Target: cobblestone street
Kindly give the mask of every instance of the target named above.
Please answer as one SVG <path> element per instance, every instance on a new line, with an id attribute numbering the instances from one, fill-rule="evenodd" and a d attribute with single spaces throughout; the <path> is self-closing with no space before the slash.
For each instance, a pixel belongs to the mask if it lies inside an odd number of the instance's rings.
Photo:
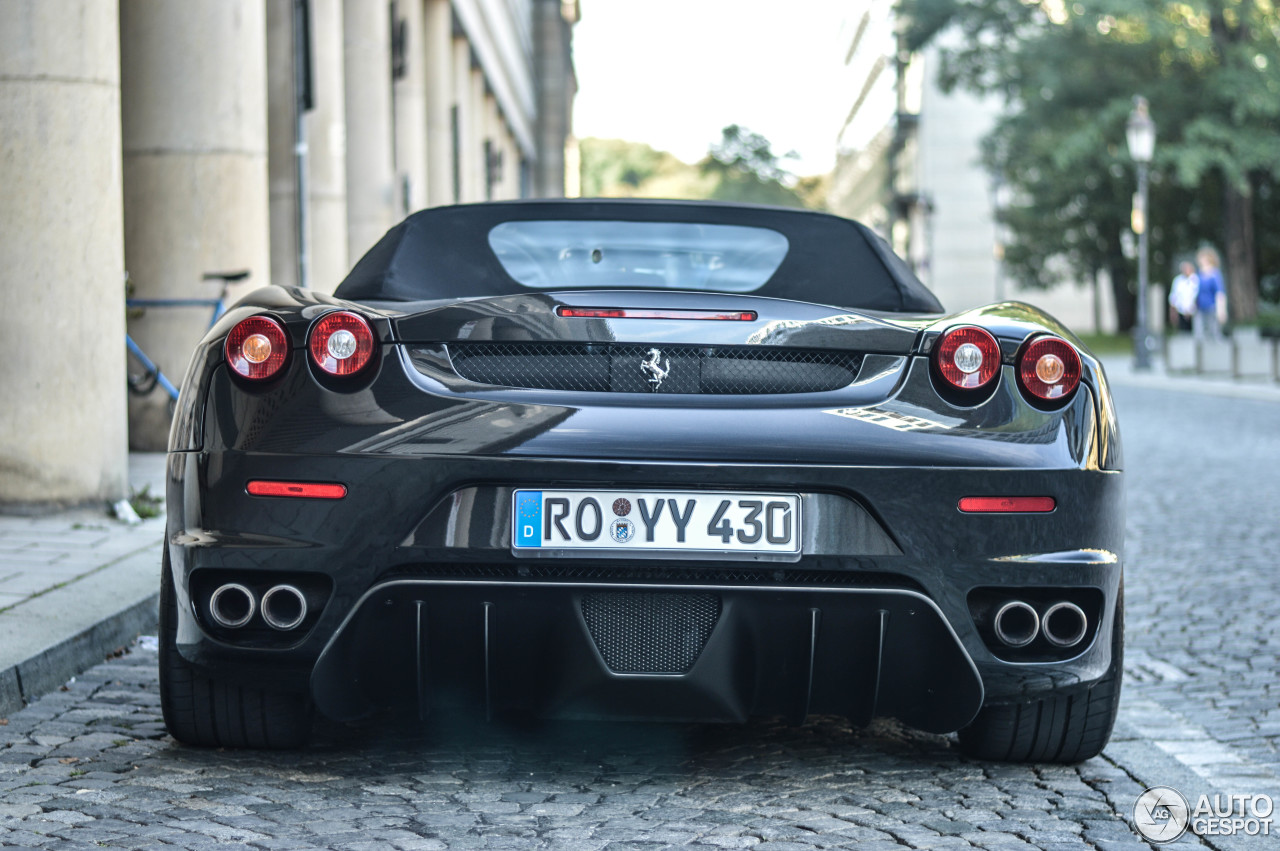
<path id="1" fill-rule="evenodd" d="M 1269 794 L 1280 799 L 1280 589 L 1273 560 L 1280 549 L 1280 404 L 1123 386 L 1116 388 L 1128 469 L 1127 649 L 1125 690 L 1117 733 L 1102 757 L 1071 767 L 982 764 L 961 757 L 948 738 L 918 734 L 885 722 L 857 732 L 830 718 L 796 728 L 767 720 L 740 727 L 581 723 L 512 730 L 454 717 L 435 719 L 427 729 L 395 723 L 356 729 L 321 725 L 312 748 L 286 753 L 207 751 L 175 745 L 160 722 L 154 640 L 145 640 L 8 718 L 0 730 L 0 845 L 39 848 L 218 848 L 240 843 L 261 849 L 629 848 L 880 849 L 1112 849 L 1148 847 L 1129 822 L 1135 799 L 1149 785 L 1172 785 L 1193 801 L 1198 794 Z M 1276 837 L 1199 838 L 1188 834 L 1174 847 L 1253 848 L 1280 845 Z"/>

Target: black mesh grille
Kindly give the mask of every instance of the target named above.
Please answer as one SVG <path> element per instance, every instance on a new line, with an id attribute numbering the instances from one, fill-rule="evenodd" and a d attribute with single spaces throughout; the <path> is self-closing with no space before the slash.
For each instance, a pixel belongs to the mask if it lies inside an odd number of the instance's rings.
<path id="1" fill-rule="evenodd" d="M 610 670 L 616 673 L 674 674 L 686 673 L 695 663 L 717 622 L 720 612 L 720 599 L 713 594 L 697 593 L 625 592 L 606 592 L 583 595 L 582 612 L 593 640 Z"/>
<path id="2" fill-rule="evenodd" d="M 624 344 L 496 342 L 453 343 L 447 347 L 455 371 L 464 379 L 485 384 L 532 389 L 601 392 L 744 395 L 825 392 L 843 387 L 855 380 L 860 364 L 860 355 L 848 352 L 754 346 L 701 347 Z"/>

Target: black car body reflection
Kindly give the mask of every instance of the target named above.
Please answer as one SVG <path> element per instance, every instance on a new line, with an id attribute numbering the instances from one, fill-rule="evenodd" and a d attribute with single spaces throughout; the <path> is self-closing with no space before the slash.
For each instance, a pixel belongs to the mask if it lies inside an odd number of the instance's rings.
<path id="1" fill-rule="evenodd" d="M 203 745 L 290 746 L 305 741 L 310 708 L 337 719 L 358 719 L 390 706 L 472 705 L 487 713 L 738 721 L 757 714 L 891 716 L 930 732 L 960 731 L 960 746 L 982 758 L 1074 761 L 1096 754 L 1108 740 L 1119 694 L 1122 641 L 1122 455 L 1116 418 L 1102 367 L 1062 325 L 1031 307 L 1011 302 L 951 315 L 865 227 L 829 215 L 729 205 L 583 201 L 492 204 L 424 210 L 390 231 L 332 295 L 269 287 L 249 295 L 199 345 L 187 374 L 170 442 L 168 537 L 162 586 L 162 690 L 166 720 L 177 739 Z"/>

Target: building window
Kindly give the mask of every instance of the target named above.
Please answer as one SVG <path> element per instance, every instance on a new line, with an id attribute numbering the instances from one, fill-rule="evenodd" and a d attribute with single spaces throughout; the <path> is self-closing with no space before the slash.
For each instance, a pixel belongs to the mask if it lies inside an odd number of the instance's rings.
<path id="1" fill-rule="evenodd" d="M 454 203 L 459 203 L 461 199 L 461 191 L 462 179 L 460 149 L 461 144 L 460 111 L 459 106 L 455 104 L 451 107 L 450 118 L 450 127 L 452 147 L 452 186 Z"/>

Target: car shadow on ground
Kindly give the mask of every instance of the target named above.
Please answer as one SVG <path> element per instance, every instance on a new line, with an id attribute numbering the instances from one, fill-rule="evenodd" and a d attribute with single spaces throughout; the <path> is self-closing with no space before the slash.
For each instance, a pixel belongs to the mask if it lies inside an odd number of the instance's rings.
<path id="1" fill-rule="evenodd" d="M 934 770 L 939 765 L 966 762 L 948 737 L 918 732 L 889 719 L 877 719 L 865 728 L 854 728 L 843 718 L 822 716 L 796 726 L 778 718 L 753 719 L 743 724 L 711 724 L 577 720 L 571 721 L 485 720 L 482 714 L 434 713 L 424 722 L 401 715 L 387 715 L 356 725 L 317 720 L 310 745 L 297 751 L 241 751 L 233 760 L 239 764 L 260 760 L 274 767 L 324 773 L 340 764 L 346 777 L 352 769 L 372 780 L 402 775 L 482 776 L 508 781 L 557 778 L 597 783 L 623 777 L 696 776 L 710 780 L 770 772 L 780 764 L 809 775 L 864 766 L 895 770 Z M 168 760 L 206 764 L 224 757 L 227 752 L 177 746 L 167 751 Z"/>

